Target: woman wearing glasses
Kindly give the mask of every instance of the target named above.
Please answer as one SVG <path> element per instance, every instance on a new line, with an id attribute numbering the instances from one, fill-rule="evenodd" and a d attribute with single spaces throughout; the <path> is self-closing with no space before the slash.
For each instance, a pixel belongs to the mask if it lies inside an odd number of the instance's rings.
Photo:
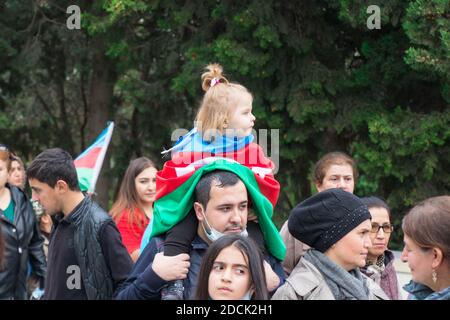
<path id="1" fill-rule="evenodd" d="M 405 246 L 402 253 L 402 261 L 407 262 L 411 270 L 412 277 L 412 281 L 403 288 L 410 293 L 409 299 L 428 300 L 450 300 L 450 196 L 440 196 L 427 199 L 417 205 L 403 218 L 402 227 L 404 234 L 404 240 Z"/>
<path id="2" fill-rule="evenodd" d="M 36 217 L 30 202 L 24 192 L 20 189 L 7 183 L 11 167 L 12 154 L 6 146 L 0 144 L 0 226 L 4 241 L 5 250 L 4 255 L 3 267 L 0 271 L 0 299 L 27 299 L 26 283 L 27 267 L 27 262 L 30 261 L 36 276 L 40 280 L 41 288 L 43 287 L 46 270 L 46 263 L 43 248 L 43 240 L 38 229 L 36 221 Z"/>
<path id="3" fill-rule="evenodd" d="M 388 250 L 388 243 L 393 229 L 390 216 L 390 209 L 384 201 L 376 197 L 373 196 L 360 199 L 368 208 L 372 218 L 371 223 L 371 230 L 369 234 L 372 244 L 372 246 L 368 249 L 368 253 L 365 267 L 361 268 L 361 271 L 375 281 L 383 290 L 391 300 L 400 300 L 401 298 L 396 272 L 394 265 L 394 256 L 392 252 Z"/>

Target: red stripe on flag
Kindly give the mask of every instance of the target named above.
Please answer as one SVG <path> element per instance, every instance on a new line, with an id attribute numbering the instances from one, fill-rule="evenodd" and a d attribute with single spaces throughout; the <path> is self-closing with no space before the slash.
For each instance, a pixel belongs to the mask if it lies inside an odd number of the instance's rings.
<path id="1" fill-rule="evenodd" d="M 74 161 L 75 167 L 80 168 L 94 168 L 98 157 L 101 151 L 102 147 L 95 147 L 87 154 L 83 157 Z"/>
<path id="2" fill-rule="evenodd" d="M 274 169 L 274 164 L 270 159 L 266 158 L 261 147 L 255 143 L 251 143 L 244 148 L 235 152 L 231 152 L 218 154 L 213 154 L 198 152 L 184 152 L 176 153 L 171 160 L 167 161 L 164 165 L 163 170 L 157 172 L 156 179 L 156 190 L 157 188 L 156 200 L 172 192 L 190 178 L 194 172 L 194 170 L 181 176 L 177 175 L 176 168 L 183 168 L 196 161 L 209 157 L 217 157 L 228 158 L 238 162 L 250 168 L 255 167 Z M 280 186 L 272 174 L 267 174 L 263 177 L 255 173 L 255 177 L 262 194 L 275 206 L 277 202 L 280 190 Z"/>

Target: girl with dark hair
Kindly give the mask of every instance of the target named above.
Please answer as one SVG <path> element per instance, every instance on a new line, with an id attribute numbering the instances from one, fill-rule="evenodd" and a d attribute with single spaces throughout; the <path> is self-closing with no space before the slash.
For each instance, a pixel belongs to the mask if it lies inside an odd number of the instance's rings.
<path id="1" fill-rule="evenodd" d="M 140 157 L 130 162 L 123 179 L 121 185 L 116 202 L 113 205 L 110 213 L 117 225 L 123 239 L 123 243 L 127 249 L 134 263 L 139 256 L 141 239 L 147 226 L 152 218 L 153 210 L 153 203 L 155 199 L 156 191 L 156 174 L 157 170 L 152 161 L 144 157 Z"/>
<path id="2" fill-rule="evenodd" d="M 265 274 L 262 255 L 258 247 L 252 239 L 238 235 L 224 235 L 210 245 L 202 260 L 199 275 L 199 280 L 196 293 L 196 299 L 205 300 L 209 299 L 218 300 L 267 300 L 269 297 L 267 289 Z"/>
<path id="3" fill-rule="evenodd" d="M 393 229 L 391 222 L 390 208 L 384 201 L 376 197 L 373 196 L 361 198 L 361 200 L 368 208 L 372 218 L 371 223 L 371 230 L 369 234 L 373 245 L 369 248 L 366 263 L 364 267 L 359 270 L 363 273 L 375 281 L 381 287 L 391 300 L 397 300 L 401 299 L 400 291 L 398 285 L 398 281 L 394 264 L 395 257 L 388 247 L 389 240 Z"/>
<path id="4" fill-rule="evenodd" d="M 408 214 L 403 218 L 402 227 L 404 234 L 404 240 L 405 246 L 402 253 L 402 261 L 407 262 L 411 270 L 412 281 L 403 288 L 410 293 L 409 299 L 428 300 L 450 300 L 450 196 L 440 196 L 427 199 L 420 203 L 410 210 Z"/>

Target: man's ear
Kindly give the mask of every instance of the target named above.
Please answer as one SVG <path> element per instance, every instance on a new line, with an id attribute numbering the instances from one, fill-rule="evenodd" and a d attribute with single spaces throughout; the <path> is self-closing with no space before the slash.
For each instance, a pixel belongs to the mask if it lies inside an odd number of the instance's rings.
<path id="1" fill-rule="evenodd" d="M 67 192 L 69 189 L 68 184 L 63 180 L 58 180 L 56 183 L 55 188 L 56 192 L 61 193 L 59 194 Z"/>
<path id="2" fill-rule="evenodd" d="M 204 219 L 204 212 L 202 204 L 201 204 L 198 202 L 194 202 L 194 210 L 196 214 L 197 218 L 199 221 L 203 221 Z"/>

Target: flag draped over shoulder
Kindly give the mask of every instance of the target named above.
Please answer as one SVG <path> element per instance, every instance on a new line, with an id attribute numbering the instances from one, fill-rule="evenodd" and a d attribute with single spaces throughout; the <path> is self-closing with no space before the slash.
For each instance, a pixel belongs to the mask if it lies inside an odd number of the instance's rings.
<path id="1" fill-rule="evenodd" d="M 181 139 L 170 149 L 161 153 L 164 154 L 171 152 L 172 156 L 172 161 L 167 161 L 164 167 L 164 175 L 157 176 L 157 192 L 156 199 L 172 191 L 188 179 L 189 175 L 198 168 L 210 162 L 215 157 L 231 159 L 251 169 L 254 173 L 261 191 L 270 201 L 274 208 L 278 199 L 280 188 L 279 183 L 274 178 L 273 173 L 275 166 L 271 160 L 265 157 L 263 150 L 258 144 L 252 142 L 255 136 L 251 135 L 243 137 L 230 136 L 217 134 L 211 142 L 204 141 L 201 134 L 196 127 L 180 138 Z M 166 176 L 172 176 L 167 180 Z"/>
<path id="2" fill-rule="evenodd" d="M 253 172 L 261 192 L 271 202 L 273 207 L 276 205 L 280 190 L 280 185 L 273 175 L 274 163 L 269 159 L 264 156 L 263 149 L 258 145 L 254 143 L 250 143 L 238 150 L 221 153 L 216 153 L 196 151 L 191 152 L 185 151 L 173 154 L 172 160 L 166 162 L 164 166 L 163 171 L 158 173 L 156 179 L 156 185 L 157 191 L 156 200 L 173 191 L 189 178 L 192 173 L 199 168 L 213 161 L 217 158 L 225 158 L 231 160 L 247 167 Z"/>
<path id="3" fill-rule="evenodd" d="M 276 203 L 280 189 L 279 184 L 273 177 L 271 169 L 272 163 L 269 159 L 265 158 L 268 162 L 264 163 L 263 158 L 258 159 L 258 152 L 263 152 L 258 145 L 252 143 L 235 152 L 213 155 L 200 152 L 180 152 L 174 155 L 172 159 L 166 162 L 163 169 L 157 173 L 156 182 L 157 193 L 153 213 L 151 237 L 164 233 L 180 222 L 192 210 L 195 194 L 195 187 L 203 175 L 214 170 L 224 170 L 234 172 L 242 181 L 246 187 L 255 213 L 258 218 L 259 225 L 263 234 L 266 245 L 271 254 L 279 260 L 284 260 L 286 249 L 277 229 L 271 219 L 273 214 L 273 208 Z M 244 155 L 255 158 L 245 160 Z M 242 166 L 241 161 L 247 164 Z"/>
<path id="4" fill-rule="evenodd" d="M 107 126 L 92 144 L 75 159 L 74 162 L 77 172 L 80 189 L 87 192 L 92 193 L 95 191 L 95 186 L 104 160 L 107 149 L 109 145 L 114 127 L 114 122 L 109 122 Z"/>

